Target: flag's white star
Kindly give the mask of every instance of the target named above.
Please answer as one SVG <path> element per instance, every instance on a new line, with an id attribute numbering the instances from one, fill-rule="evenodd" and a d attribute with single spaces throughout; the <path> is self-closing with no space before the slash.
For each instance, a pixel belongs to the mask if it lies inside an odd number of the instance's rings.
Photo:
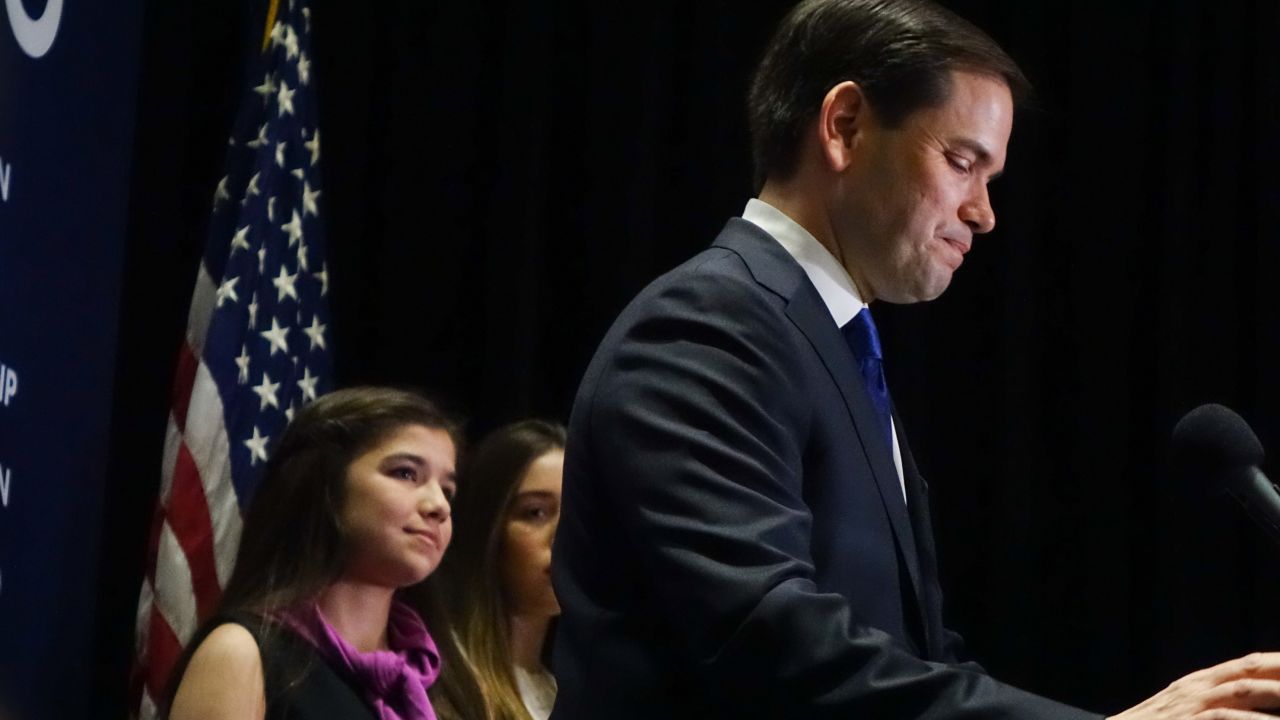
<path id="1" fill-rule="evenodd" d="M 238 302 L 238 296 L 235 290 L 235 286 L 239 279 L 238 277 L 232 277 L 221 284 L 216 291 L 216 307 L 220 308 L 228 298 L 233 302 Z"/>
<path id="2" fill-rule="evenodd" d="M 291 25 L 286 25 L 284 43 L 286 50 L 286 59 L 289 60 L 299 57 L 300 53 L 298 38 L 297 34 Z"/>
<path id="3" fill-rule="evenodd" d="M 301 391 L 304 402 L 311 400 L 317 399 L 317 392 L 316 385 L 319 381 L 319 377 L 311 376 L 309 369 L 304 367 L 304 375 L 301 379 L 297 380 L 297 384 Z"/>
<path id="4" fill-rule="evenodd" d="M 283 141 L 277 143 L 274 156 L 275 161 L 278 166 L 283 169 L 285 164 L 285 151 L 287 143 Z"/>
<path id="5" fill-rule="evenodd" d="M 292 247 L 295 242 L 300 242 L 303 238 L 303 233 L 302 220 L 295 208 L 292 212 L 292 217 L 290 221 L 281 226 L 281 229 L 288 233 L 289 237 L 288 247 Z"/>
<path id="6" fill-rule="evenodd" d="M 253 140 L 246 143 L 246 147 L 257 149 L 266 145 L 268 141 L 268 125 L 264 123 L 260 126 L 257 137 Z"/>
<path id="7" fill-rule="evenodd" d="M 245 191 L 245 195 L 241 202 L 242 205 L 246 205 L 251 197 L 260 195 L 261 191 L 258 187 L 258 180 L 261 173 L 255 173 L 250 179 Z"/>
<path id="8" fill-rule="evenodd" d="M 321 291 L 321 296 L 323 297 L 327 295 L 329 280 L 327 272 L 327 263 L 322 263 L 322 271 L 312 274 L 321 281 L 322 286 Z"/>
<path id="9" fill-rule="evenodd" d="M 274 94 L 276 90 L 274 80 L 270 73 L 264 74 L 264 84 L 254 87 L 254 91 L 261 96 L 265 106 L 270 100 L 270 96 Z"/>
<path id="10" fill-rule="evenodd" d="M 251 359 L 247 352 L 247 347 L 242 344 L 242 350 L 240 355 L 235 358 L 235 362 L 239 369 L 238 384 L 242 385 L 247 383 L 249 379 L 250 363 Z"/>
<path id="11" fill-rule="evenodd" d="M 313 317 L 310 327 L 303 328 L 303 332 L 307 335 L 310 340 L 310 350 L 314 350 L 318 347 L 322 349 L 326 349 L 325 339 L 324 335 L 327 325 L 319 322 L 318 315 Z"/>
<path id="12" fill-rule="evenodd" d="M 231 199 L 231 196 L 227 188 L 229 177 L 225 175 L 219 182 L 215 190 L 214 203 L 215 209 L 219 204 L 220 202 Z"/>
<path id="13" fill-rule="evenodd" d="M 265 243 L 258 251 L 257 254 L 259 262 L 259 274 L 265 273 L 265 263 L 267 252 L 267 250 Z"/>
<path id="14" fill-rule="evenodd" d="M 305 23 L 305 32 L 310 35 L 311 29 L 311 16 L 309 8 L 303 8 L 302 13 L 304 17 Z"/>
<path id="15" fill-rule="evenodd" d="M 277 288 L 278 294 L 277 302 L 283 301 L 285 296 L 289 296 L 295 301 L 299 300 L 295 285 L 297 274 L 288 274 L 283 262 L 278 276 L 272 280 L 273 285 Z"/>
<path id="16" fill-rule="evenodd" d="M 270 196 L 268 199 L 267 210 L 268 222 L 274 222 L 274 210 L 277 199 L 275 196 Z"/>
<path id="17" fill-rule="evenodd" d="M 256 291 L 252 297 L 249 306 L 248 304 L 249 318 L 249 328 L 252 329 L 256 328 L 257 313 L 259 308 L 259 305 L 256 298 Z"/>
<path id="18" fill-rule="evenodd" d="M 291 400 L 289 408 L 285 409 L 285 414 L 288 421 L 292 423 L 296 409 L 296 402 Z"/>
<path id="19" fill-rule="evenodd" d="M 268 458 L 266 450 L 266 446 L 269 441 L 269 436 L 261 436 L 256 425 L 253 429 L 253 436 L 249 439 L 244 441 L 244 445 L 251 451 L 251 465 L 255 465 L 258 460 L 266 462 Z"/>
<path id="20" fill-rule="evenodd" d="M 281 79 L 279 88 L 277 94 L 278 112 L 278 116 L 283 117 L 284 114 L 294 114 L 293 99 L 296 90 L 291 90 L 283 79 Z"/>
<path id="21" fill-rule="evenodd" d="M 314 136 L 308 141 L 304 143 L 304 147 L 311 153 L 310 165 L 315 166 L 320 158 L 320 131 L 317 129 Z"/>
<path id="22" fill-rule="evenodd" d="M 231 247 L 231 253 L 233 256 L 237 249 L 251 250 L 251 247 L 247 240 L 247 236 L 249 231 L 249 226 L 244 226 L 238 230 L 232 238 Z"/>
<path id="23" fill-rule="evenodd" d="M 307 257 L 307 248 L 306 244 L 300 242 L 298 247 L 297 254 L 298 267 L 300 271 L 309 271 L 309 263 Z"/>
<path id="24" fill-rule="evenodd" d="M 285 25 L 282 21 L 277 20 L 273 26 L 270 35 L 272 42 L 272 46 L 275 47 L 284 41 Z"/>
<path id="25" fill-rule="evenodd" d="M 260 385 L 252 387 L 253 392 L 259 396 L 260 400 L 260 410 L 264 410 L 268 406 L 279 409 L 279 405 L 277 393 L 281 383 L 272 383 L 268 375 L 264 370 L 262 381 Z"/>
<path id="26" fill-rule="evenodd" d="M 310 62 L 305 52 L 300 54 L 300 57 L 297 64 L 297 71 L 299 79 L 302 85 L 309 85 Z"/>
<path id="27" fill-rule="evenodd" d="M 304 214 L 318 215 L 318 209 L 317 200 L 322 191 L 318 190 L 312 191 L 308 182 L 304 182 L 304 186 L 302 202 L 304 207 Z"/>
<path id="28" fill-rule="evenodd" d="M 289 172 L 298 180 L 300 181 L 304 179 L 305 173 L 302 168 L 295 168 Z"/>
<path id="29" fill-rule="evenodd" d="M 271 349 L 270 356 L 274 356 L 277 352 L 281 352 L 288 356 L 288 350 L 287 335 L 290 329 L 287 327 L 280 327 L 276 319 L 272 317 L 270 330 L 260 332 L 259 334 L 270 343 Z"/>

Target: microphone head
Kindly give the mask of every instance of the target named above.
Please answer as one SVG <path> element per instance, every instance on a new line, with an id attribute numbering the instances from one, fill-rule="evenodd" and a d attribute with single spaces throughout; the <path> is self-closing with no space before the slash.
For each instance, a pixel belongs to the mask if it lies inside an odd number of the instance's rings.
<path id="1" fill-rule="evenodd" d="M 1238 469 L 1261 465 L 1265 456 L 1264 450 L 1258 438 L 1243 418 L 1227 407 L 1217 404 L 1205 404 L 1187 413 L 1175 426 L 1172 437 L 1172 443 L 1175 460 L 1186 470 L 1197 471 Z"/>

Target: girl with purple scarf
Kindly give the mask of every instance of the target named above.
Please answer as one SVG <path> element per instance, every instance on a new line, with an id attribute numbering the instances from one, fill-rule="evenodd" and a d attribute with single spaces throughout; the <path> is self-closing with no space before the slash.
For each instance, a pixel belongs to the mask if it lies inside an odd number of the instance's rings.
<path id="1" fill-rule="evenodd" d="M 385 388 L 357 388 L 330 393 L 297 412 L 269 461 L 263 481 L 246 516 L 236 565 L 222 598 L 218 614 L 197 633 L 176 668 L 161 715 L 172 720 L 370 718 L 381 720 L 446 720 L 488 717 L 486 702 L 454 640 L 431 579 L 452 537 L 451 501 L 456 488 L 456 428 L 432 403 L 415 394 Z"/>

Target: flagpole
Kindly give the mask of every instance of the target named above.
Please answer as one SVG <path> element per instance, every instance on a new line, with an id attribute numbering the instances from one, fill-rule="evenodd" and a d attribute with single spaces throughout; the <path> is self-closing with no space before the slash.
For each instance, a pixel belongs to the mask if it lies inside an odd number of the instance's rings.
<path id="1" fill-rule="evenodd" d="M 271 32 L 275 22 L 278 12 L 279 0 L 270 0 L 266 19 L 261 48 L 262 52 L 265 53 L 269 47 L 271 38 Z"/>

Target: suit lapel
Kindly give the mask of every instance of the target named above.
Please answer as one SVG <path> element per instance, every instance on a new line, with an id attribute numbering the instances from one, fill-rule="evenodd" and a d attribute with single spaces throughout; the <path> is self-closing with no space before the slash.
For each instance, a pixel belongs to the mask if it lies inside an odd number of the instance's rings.
<path id="1" fill-rule="evenodd" d="M 874 479 L 917 599 L 922 597 L 919 558 L 914 534 L 890 449 L 883 442 L 882 429 L 851 352 L 821 298 L 799 265 L 778 243 L 752 223 L 736 218 L 730 221 L 714 244 L 731 249 L 742 257 L 758 282 L 788 300 L 787 315 L 812 345 L 840 392 L 856 430 L 857 437 L 869 462 Z"/>
<path id="2" fill-rule="evenodd" d="M 917 598 L 923 618 L 925 637 L 928 654 L 931 659 L 941 659 L 943 630 L 942 603 L 939 584 L 935 545 L 932 528 L 928 486 L 920 474 L 895 409 L 894 420 L 898 432 L 900 449 L 902 454 L 904 477 L 908 498 L 908 509 L 919 552 L 919 560 L 922 577 Z"/>
<path id="3" fill-rule="evenodd" d="M 917 598 L 921 591 L 918 552 L 912 526 L 891 452 L 883 440 L 883 431 L 852 354 L 815 289 L 807 283 L 792 298 L 786 313 L 811 343 L 838 387 L 857 432 L 857 439 L 870 463 L 875 482 L 901 551 Z"/>

